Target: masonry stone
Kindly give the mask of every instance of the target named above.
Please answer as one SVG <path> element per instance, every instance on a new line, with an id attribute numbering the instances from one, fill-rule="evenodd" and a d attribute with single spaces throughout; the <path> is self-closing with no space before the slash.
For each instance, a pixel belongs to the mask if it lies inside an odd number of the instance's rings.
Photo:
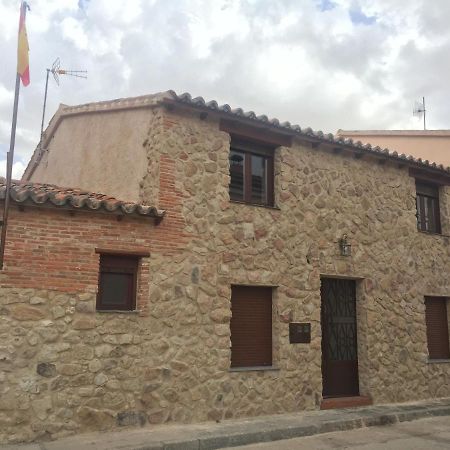
<path id="1" fill-rule="evenodd" d="M 12 317 L 16 320 L 23 321 L 36 321 L 44 318 L 45 316 L 44 312 L 36 307 L 28 306 L 24 304 L 20 304 L 22 305 L 17 305 L 10 308 L 10 313 Z"/>
<path id="2" fill-rule="evenodd" d="M 56 368 L 55 364 L 49 363 L 44 363 L 46 362 L 42 363 L 37 364 L 37 373 L 42 376 L 45 377 L 50 378 L 55 376 L 56 374 Z"/>
<path id="3" fill-rule="evenodd" d="M 119 426 L 136 425 L 144 426 L 147 421 L 147 417 L 145 413 L 140 411 L 127 411 L 117 414 L 117 422 Z"/>

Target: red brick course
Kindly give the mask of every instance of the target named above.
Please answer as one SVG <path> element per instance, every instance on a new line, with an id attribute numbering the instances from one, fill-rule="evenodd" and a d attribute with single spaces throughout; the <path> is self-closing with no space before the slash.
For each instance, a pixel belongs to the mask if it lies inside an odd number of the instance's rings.
<path id="1" fill-rule="evenodd" d="M 155 248 L 160 252 L 164 254 L 173 254 L 178 250 L 184 248 L 190 237 L 185 231 L 185 220 L 182 213 L 182 207 L 184 199 L 184 193 L 176 187 L 175 164 L 175 160 L 165 155 L 161 155 L 160 160 L 159 200 L 159 208 L 166 210 L 165 216 L 160 226 L 155 231 L 156 238 L 154 242 Z"/>
<path id="2" fill-rule="evenodd" d="M 143 219 L 125 218 L 119 222 L 114 215 L 78 212 L 74 214 L 62 210 L 38 208 L 28 208 L 24 211 L 20 211 L 13 206 L 10 212 L 5 253 L 5 266 L 2 272 L 1 287 L 9 287 L 41 289 L 75 293 L 80 292 L 96 292 L 98 283 L 99 255 L 95 252 L 95 248 L 130 251 L 151 251 L 155 237 L 154 232 L 155 227 L 153 219 Z M 149 269 L 148 258 L 142 258 L 140 262 L 139 281 L 136 307 L 144 313 L 147 311 L 149 282 Z"/>
<path id="3" fill-rule="evenodd" d="M 137 218 L 125 217 L 119 221 L 114 215 L 85 212 L 75 212 L 64 210 L 30 207 L 21 212 L 13 205 L 10 212 L 5 253 L 5 265 L 1 285 L 5 287 L 16 287 L 42 289 L 54 289 L 68 292 L 89 291 L 94 292 L 97 288 L 99 255 L 94 252 L 96 248 L 131 251 L 148 251 L 152 254 L 158 253 L 170 255 L 183 248 L 188 237 L 183 231 L 184 223 L 181 219 L 181 211 L 174 211 L 157 226 L 152 218 Z M 148 275 L 148 263 L 141 266 L 141 278 Z"/>

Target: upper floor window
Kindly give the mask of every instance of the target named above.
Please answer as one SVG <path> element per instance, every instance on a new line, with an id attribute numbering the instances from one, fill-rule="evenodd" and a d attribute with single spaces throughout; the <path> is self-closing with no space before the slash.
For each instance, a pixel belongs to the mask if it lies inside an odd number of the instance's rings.
<path id="1" fill-rule="evenodd" d="M 417 219 L 417 226 L 419 230 L 432 233 L 441 233 L 439 202 L 439 186 L 422 182 L 416 181 L 416 197 Z"/>
<path id="2" fill-rule="evenodd" d="M 273 206 L 274 201 L 273 184 L 274 175 L 273 156 L 274 151 L 273 147 L 269 147 L 249 142 L 232 139 L 231 143 L 229 159 L 230 165 L 230 182 L 229 191 L 231 200 L 267 206 Z"/>

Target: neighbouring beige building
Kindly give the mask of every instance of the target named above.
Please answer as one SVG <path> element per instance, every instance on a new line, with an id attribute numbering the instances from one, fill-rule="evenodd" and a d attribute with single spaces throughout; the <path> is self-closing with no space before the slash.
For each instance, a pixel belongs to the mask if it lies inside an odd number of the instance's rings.
<path id="1" fill-rule="evenodd" d="M 0 274 L 0 439 L 4 442 L 50 438 L 114 426 L 209 421 L 359 404 L 395 402 L 450 396 L 449 304 L 450 292 L 450 168 L 352 143 L 263 116 L 170 91 L 159 94 L 72 107 L 61 106 L 46 131 L 42 146 L 37 148 L 21 182 L 17 182 L 11 194 L 13 209 L 9 225 L 5 268 Z"/>
<path id="2" fill-rule="evenodd" d="M 364 144 L 370 143 L 373 146 L 377 146 L 395 151 L 399 154 L 411 155 L 418 159 L 425 160 L 446 166 L 450 166 L 450 130 L 337 130 L 337 136 L 342 137 L 356 141 L 360 141 Z"/>

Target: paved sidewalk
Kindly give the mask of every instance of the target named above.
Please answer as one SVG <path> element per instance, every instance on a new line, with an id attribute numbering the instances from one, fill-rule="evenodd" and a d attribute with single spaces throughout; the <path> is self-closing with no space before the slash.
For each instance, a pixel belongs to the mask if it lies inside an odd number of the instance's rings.
<path id="1" fill-rule="evenodd" d="M 450 450 L 450 421 L 448 416 L 419 419 L 411 422 L 401 422 L 387 426 L 379 426 L 327 433 L 311 436 L 289 439 L 281 441 L 252 444 L 224 449 L 223 450 L 350 450 Z"/>
<path id="2" fill-rule="evenodd" d="M 121 431 L 92 433 L 73 436 L 55 441 L 30 444 L 0 446 L 0 450 L 146 450 L 185 450 L 218 449 L 262 442 L 267 442 L 330 432 L 355 429 L 364 427 L 384 425 L 424 418 L 450 415 L 450 398 L 431 401 L 400 404 L 385 405 L 337 410 L 317 411 L 269 416 L 240 420 L 229 420 L 218 423 L 206 423 L 191 425 L 165 425 L 156 427 L 128 428 Z"/>

